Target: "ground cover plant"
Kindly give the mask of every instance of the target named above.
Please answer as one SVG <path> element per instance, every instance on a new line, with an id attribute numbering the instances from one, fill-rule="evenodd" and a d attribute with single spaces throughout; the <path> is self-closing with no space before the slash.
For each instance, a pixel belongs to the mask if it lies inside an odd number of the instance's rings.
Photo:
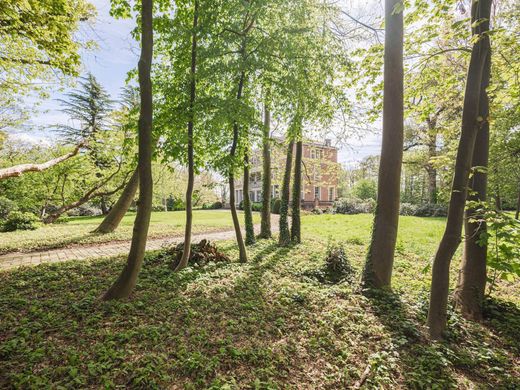
<path id="1" fill-rule="evenodd" d="M 443 219 L 404 217 L 400 224 L 393 293 L 363 290 L 358 283 L 368 242 L 370 217 L 362 215 L 323 215 L 303 215 L 303 244 L 285 248 L 277 247 L 276 239 L 259 241 L 250 247 L 250 263 L 239 264 L 236 243 L 223 241 L 217 245 L 230 257 L 231 262 L 210 263 L 203 267 L 190 267 L 174 274 L 171 269 L 171 260 L 157 252 L 148 254 L 131 300 L 103 302 L 99 297 L 120 269 L 124 258 L 46 265 L 0 273 L 0 373 L 0 387 L 45 388 L 113 387 L 140 388 L 232 389 L 247 388 L 270 389 L 281 388 L 336 389 L 354 385 L 367 371 L 362 388 L 518 388 L 520 384 L 518 333 L 520 329 L 518 282 L 500 281 L 491 300 L 487 301 L 483 324 L 465 321 L 456 311 L 449 311 L 449 332 L 444 342 L 428 342 L 425 326 L 430 275 L 423 272 L 443 227 Z M 335 284 L 323 283 L 305 274 L 325 267 L 327 252 L 334 242 L 341 242 L 357 277 Z"/>
<path id="2" fill-rule="evenodd" d="M 128 213 L 123 219 L 118 230 L 108 234 L 97 234 L 92 232 L 99 224 L 103 217 L 74 217 L 63 223 L 42 226 L 35 230 L 21 231 L 0 233 L 0 254 L 16 251 L 29 251 L 65 247 L 71 245 L 84 245 L 129 240 L 132 235 L 132 230 L 135 213 Z M 184 212 L 153 212 L 149 234 L 149 238 L 181 236 L 184 230 Z M 230 230 L 231 218 L 229 214 L 224 211 L 196 210 L 194 214 L 194 233 L 203 233 L 215 231 Z M 259 223 L 259 217 L 255 214 L 255 223 Z"/>

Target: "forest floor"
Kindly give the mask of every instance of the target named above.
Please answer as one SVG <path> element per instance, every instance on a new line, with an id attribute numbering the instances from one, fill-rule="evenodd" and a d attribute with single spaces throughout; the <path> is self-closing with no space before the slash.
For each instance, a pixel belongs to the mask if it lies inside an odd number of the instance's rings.
<path id="1" fill-rule="evenodd" d="M 127 213 L 114 233 L 106 234 L 100 234 L 91 232 L 103 221 L 104 216 L 86 217 L 72 217 L 64 222 L 50 225 L 45 225 L 35 230 L 19 231 L 0 233 L 0 254 L 15 252 L 29 252 L 68 247 L 81 246 L 111 242 L 129 241 L 132 236 L 133 223 L 135 218 L 135 213 Z M 184 232 L 185 218 L 185 211 L 173 211 L 169 212 L 153 212 L 150 223 L 149 238 L 153 239 L 177 236 L 182 236 Z M 232 221 L 229 210 L 194 210 L 193 233 L 205 233 L 232 229 Z M 259 214 L 254 212 L 254 222 L 259 223 Z"/>
<path id="2" fill-rule="evenodd" d="M 520 305 L 519 282 L 500 281 L 485 307 L 485 320 L 481 323 L 468 322 L 450 308 L 449 331 L 444 342 L 429 342 L 426 337 L 425 323 L 430 275 L 428 265 L 444 226 L 444 219 L 401 217 L 393 280 L 393 292 L 373 292 L 360 289 L 358 282 L 370 233 L 371 215 L 305 215 L 302 220 L 303 243 L 290 248 L 279 248 L 274 240 L 261 240 L 249 248 L 249 263 L 239 264 L 236 246 L 232 241 L 219 241 L 219 246 L 233 260 L 228 263 L 211 263 L 202 267 L 190 267 L 178 273 L 171 272 L 168 260 L 157 251 L 148 253 L 135 291 L 129 301 L 103 302 L 99 298 L 121 271 L 125 256 L 93 261 L 72 261 L 0 272 L 0 388 L 98 388 L 103 387 L 193 389 L 273 389 L 277 388 L 318 389 L 355 388 L 363 378 L 362 388 L 520 388 Z M 319 279 L 328 245 L 341 241 L 356 272 L 355 278 L 334 284 Z M 451 277 L 453 287 L 459 264 L 458 259 L 453 262 Z"/>

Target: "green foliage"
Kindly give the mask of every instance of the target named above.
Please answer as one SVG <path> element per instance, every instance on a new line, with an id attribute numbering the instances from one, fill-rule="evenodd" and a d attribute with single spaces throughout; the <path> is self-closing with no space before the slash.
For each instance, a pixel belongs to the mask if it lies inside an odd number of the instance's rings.
<path id="1" fill-rule="evenodd" d="M 5 220 L 11 212 L 19 210 L 18 209 L 18 207 L 15 202 L 3 196 L 0 196 L 0 220 Z"/>
<path id="2" fill-rule="evenodd" d="M 375 206 L 375 202 L 372 198 L 364 201 L 360 199 L 354 198 L 340 198 L 335 201 L 333 205 L 333 209 L 335 213 L 344 214 L 374 213 Z"/>
<path id="3" fill-rule="evenodd" d="M 202 205 L 202 209 L 219 209 L 223 208 L 223 203 L 219 201 L 211 203 L 205 203 Z"/>
<path id="4" fill-rule="evenodd" d="M 417 212 L 418 206 L 410 203 L 401 203 L 400 206 L 400 215 L 411 216 L 415 215 Z"/>
<path id="5" fill-rule="evenodd" d="M 353 282 L 356 274 L 356 271 L 351 264 L 347 256 L 345 246 L 344 244 L 333 244 L 329 243 L 326 251 L 325 262 L 321 268 L 309 271 L 305 271 L 303 275 L 314 278 L 321 283 L 332 284 L 337 284 L 343 282 Z"/>
<path id="6" fill-rule="evenodd" d="M 278 198 L 273 198 L 271 204 L 271 212 L 274 214 L 280 214 L 281 200 Z"/>
<path id="7" fill-rule="evenodd" d="M 352 193 L 354 197 L 364 201 L 371 199 L 376 200 L 377 185 L 374 180 L 366 179 L 362 179 L 355 183 L 352 189 Z"/>
<path id="8" fill-rule="evenodd" d="M 487 265 L 492 271 L 490 276 L 488 272 L 489 292 L 495 288 L 498 279 L 502 279 L 512 281 L 520 277 L 520 221 L 505 213 L 497 211 L 489 205 L 485 203 L 473 202 L 468 202 L 468 207 L 475 209 L 475 217 L 469 220 L 478 223 L 485 223 L 487 228 L 478 238 L 479 245 L 487 245 L 488 251 Z"/>
<path id="9" fill-rule="evenodd" d="M 447 216 L 447 212 L 448 210 L 446 205 L 440 204 L 426 204 L 418 206 L 416 211 L 414 214 L 415 216 L 424 217 L 445 217 Z"/>
<path id="10" fill-rule="evenodd" d="M 169 196 L 166 202 L 167 211 L 172 211 L 185 210 L 186 205 L 185 203 L 185 199 L 179 197 Z"/>
<path id="11" fill-rule="evenodd" d="M 263 211 L 262 210 L 262 202 L 252 202 L 251 207 L 252 207 L 252 211 L 259 212 Z"/>
<path id="12" fill-rule="evenodd" d="M 5 232 L 11 232 L 17 230 L 34 230 L 38 228 L 40 221 L 38 217 L 31 213 L 25 212 L 15 211 L 11 211 L 2 225 L 2 230 Z"/>

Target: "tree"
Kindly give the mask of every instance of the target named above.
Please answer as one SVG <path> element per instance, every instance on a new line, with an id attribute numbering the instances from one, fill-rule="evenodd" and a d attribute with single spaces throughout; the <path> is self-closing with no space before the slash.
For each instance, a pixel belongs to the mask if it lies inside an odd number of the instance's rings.
<path id="1" fill-rule="evenodd" d="M 195 178 L 194 153 L 194 138 L 193 134 L 194 128 L 194 107 L 196 95 L 196 78 L 197 56 L 197 39 L 198 17 L 198 1 L 195 0 L 193 14 L 193 25 L 191 55 L 190 80 L 189 86 L 190 90 L 189 103 L 189 118 L 187 126 L 187 135 L 188 141 L 187 145 L 188 163 L 188 183 L 186 193 L 186 220 L 183 251 L 181 259 L 174 270 L 179 270 L 186 267 L 188 263 L 191 251 L 191 244 L 192 222 L 193 219 L 192 210 L 193 191 Z"/>
<path id="2" fill-rule="evenodd" d="M 135 286 L 144 257 L 149 224 L 151 213 L 153 192 L 152 188 L 153 184 L 152 177 L 152 126 L 153 110 L 152 105 L 153 99 L 151 77 L 151 68 L 153 52 L 153 0 L 141 0 L 141 53 L 138 65 L 138 70 L 140 93 L 140 108 L 138 142 L 139 199 L 137 214 L 135 220 L 130 250 L 126 264 L 119 277 L 104 295 L 103 300 L 128 298 Z"/>
<path id="3" fill-rule="evenodd" d="M 253 221 L 251 199 L 250 201 L 249 190 L 250 175 L 249 172 L 249 162 L 248 151 L 244 155 L 244 163 L 243 186 L 243 206 L 245 222 L 245 231 L 246 235 L 245 242 L 246 245 L 251 245 L 255 243 L 254 226 Z"/>
<path id="4" fill-rule="evenodd" d="M 263 162 L 262 179 L 263 177 L 262 186 L 262 201 L 261 224 L 261 228 L 259 237 L 267 239 L 272 237 L 271 228 L 271 171 L 270 133 L 270 128 L 271 116 L 268 104 L 264 104 L 264 125 L 262 129 L 262 154 Z"/>
<path id="5" fill-rule="evenodd" d="M 294 140 L 290 139 L 288 142 L 287 151 L 287 155 L 285 164 L 283 180 L 281 192 L 279 227 L 279 246 L 288 246 L 291 241 L 288 218 L 290 191 L 290 182 L 292 167 L 292 160 L 294 145 Z"/>
<path id="6" fill-rule="evenodd" d="M 383 135 L 381 157 L 379 170 L 377 203 L 371 240 L 363 273 L 363 284 L 377 288 L 390 286 L 397 233 L 399 216 L 400 180 L 403 144 L 403 3 L 398 0 L 385 0 L 384 92 L 383 113 Z"/>
<path id="7" fill-rule="evenodd" d="M 473 33 L 475 37 L 468 72 L 464 100 L 460 140 L 457 152 L 454 175 L 451 192 L 446 227 L 433 261 L 431 290 L 428 317 L 429 336 L 433 339 L 438 339 L 442 337 L 446 324 L 448 291 L 449 287 L 449 271 L 451 260 L 460 242 L 463 222 L 468 182 L 474 147 L 479 125 L 479 105 L 484 68 L 490 47 L 490 42 L 488 33 L 491 8 L 491 0 L 480 0 L 472 4 L 472 19 Z"/>

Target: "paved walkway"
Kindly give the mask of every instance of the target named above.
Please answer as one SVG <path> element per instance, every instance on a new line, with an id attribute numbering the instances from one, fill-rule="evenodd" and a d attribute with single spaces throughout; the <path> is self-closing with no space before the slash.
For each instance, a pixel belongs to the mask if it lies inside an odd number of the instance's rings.
<path id="1" fill-rule="evenodd" d="M 72 260 L 83 260 L 115 256 L 129 253 L 130 241 L 123 241 L 121 242 L 81 246 L 25 253 L 17 252 L 0 255 L 0 271 L 16 268 L 22 266 L 32 266 L 44 263 L 55 263 Z M 206 239 L 214 241 L 233 239 L 235 235 L 234 230 L 196 234 L 192 236 L 192 242 L 198 242 L 202 239 Z M 146 250 L 155 250 L 183 241 L 182 235 L 173 237 L 154 239 L 148 240 Z M 271 223 L 273 232 L 277 231 L 278 227 L 278 215 L 272 215 Z M 255 232 L 260 231 L 260 225 L 255 225 Z"/>

